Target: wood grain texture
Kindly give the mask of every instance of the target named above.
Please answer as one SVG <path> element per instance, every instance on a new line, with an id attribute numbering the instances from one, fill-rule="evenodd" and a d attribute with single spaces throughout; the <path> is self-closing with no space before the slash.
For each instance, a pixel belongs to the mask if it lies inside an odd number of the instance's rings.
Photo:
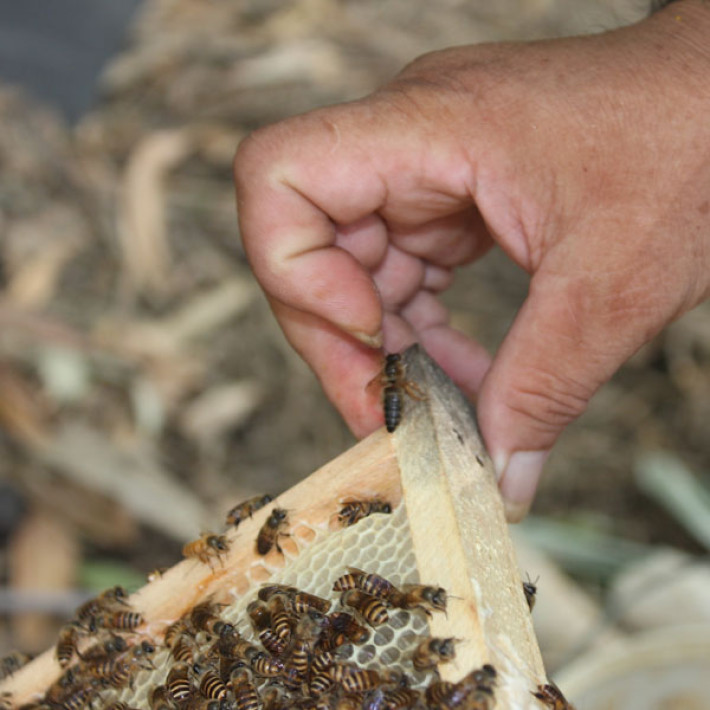
<path id="1" fill-rule="evenodd" d="M 407 400 L 404 419 L 394 434 L 405 500 L 421 582 L 445 587 L 449 593 L 448 615 L 434 614 L 430 623 L 432 635 L 466 639 L 457 646 L 457 662 L 439 667 L 445 679 L 456 681 L 472 668 L 488 662 L 529 688 L 544 681 L 544 669 L 525 598 L 493 468 L 478 431 L 472 406 L 445 374 L 417 345 L 405 352 L 406 376 L 427 393 L 425 401 Z M 527 707 L 531 699 L 527 689 L 523 705 L 498 703 L 497 707 Z"/>

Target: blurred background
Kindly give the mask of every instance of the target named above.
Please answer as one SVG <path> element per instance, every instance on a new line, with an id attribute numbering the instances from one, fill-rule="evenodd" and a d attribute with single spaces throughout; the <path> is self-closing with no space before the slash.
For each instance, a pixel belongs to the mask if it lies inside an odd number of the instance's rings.
<path id="1" fill-rule="evenodd" d="M 182 544 L 207 529 L 218 529 L 232 504 L 255 493 L 283 491 L 355 443 L 314 379 L 280 334 L 247 265 L 239 240 L 230 165 L 239 139 L 259 125 L 318 106 L 367 94 L 422 52 L 462 43 L 557 36 L 600 31 L 638 20 L 648 12 L 648 2 L 637 0 L 298 0 L 108 0 L 4 1 L 0 2 L 0 530 L 0 647 L 35 653 L 50 645 L 58 626 L 90 593 L 119 582 L 135 590 L 151 571 L 177 562 Z M 595 647 L 639 632 L 710 621 L 708 549 L 710 542 L 710 445 L 710 308 L 706 303 L 672 326 L 624 367 L 556 447 L 531 518 L 515 530 L 523 569 L 540 586 L 535 616 L 549 668 L 554 672 Z M 460 273 L 456 286 L 445 298 L 458 328 L 496 349 L 526 293 L 527 277 L 495 253 Z"/>

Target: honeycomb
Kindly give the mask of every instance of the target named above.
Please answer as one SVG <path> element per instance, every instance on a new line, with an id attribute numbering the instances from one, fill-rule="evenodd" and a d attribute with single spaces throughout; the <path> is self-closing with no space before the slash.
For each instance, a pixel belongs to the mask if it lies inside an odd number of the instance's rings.
<path id="1" fill-rule="evenodd" d="M 232 601 L 222 609 L 220 616 L 234 625 L 244 637 L 259 645 L 245 609 L 256 597 L 258 589 L 264 581 L 264 571 L 270 571 L 268 582 L 288 585 L 330 600 L 334 611 L 339 608 L 339 594 L 332 591 L 333 582 L 351 566 L 381 575 L 397 585 L 420 582 L 404 507 L 400 504 L 390 515 L 374 514 L 362 519 L 356 525 L 329 532 L 327 525 L 297 529 L 293 536 L 299 552 L 287 551 L 288 560 L 285 567 L 271 571 L 265 560 L 258 560 L 246 574 L 254 582 L 248 590 L 224 588 L 224 597 Z M 423 687 L 435 677 L 435 672 L 414 671 L 410 659 L 417 645 L 428 633 L 426 617 L 421 611 L 391 610 L 389 622 L 372 630 L 368 642 L 345 649 L 342 657 L 367 669 L 380 669 L 384 666 L 408 674 L 412 687 Z M 158 685 L 164 683 L 174 662 L 167 649 L 162 647 L 152 660 L 157 669 L 140 671 L 134 678 L 134 689 L 128 688 L 116 693 L 102 693 L 102 702 L 107 708 L 113 701 L 121 701 L 134 708 L 149 708 L 150 692 Z M 204 652 L 211 643 L 206 637 L 199 649 Z"/>
<path id="2" fill-rule="evenodd" d="M 572 707 L 542 695 L 544 674 L 515 562 L 493 473 L 475 446 L 475 422 L 463 421 L 468 410 L 462 401 L 453 418 L 441 419 L 461 393 L 429 387 L 427 401 L 408 415 L 395 434 L 376 432 L 240 523 L 219 537 L 220 557 L 191 557 L 154 579 L 130 598 L 130 605 L 143 621 L 134 631 L 121 632 L 132 648 L 108 659 L 111 673 L 79 662 L 68 671 L 59 668 L 53 648 L 0 684 L 0 707 L 51 710 L 109 709 L 202 710 L 278 710 L 288 707 L 316 710 L 385 710 L 435 708 L 458 710 L 488 710 L 506 708 Z M 317 697 L 285 668 L 277 669 L 278 680 L 263 680 L 263 663 L 275 659 L 254 655 L 264 648 L 254 630 L 247 610 L 265 583 L 284 585 L 329 600 L 333 611 L 348 611 L 365 627 L 364 617 L 341 605 L 341 593 L 333 593 L 333 583 L 351 567 L 382 577 L 394 585 L 421 584 L 446 587 L 449 600 L 446 615 L 436 610 L 429 620 L 421 608 L 405 610 L 388 603 L 388 621 L 370 629 L 366 639 L 338 647 L 338 662 L 327 667 L 328 680 L 340 689 Z M 416 671 L 412 663 L 415 650 L 429 636 L 456 637 L 457 656 L 436 670 Z M 339 505 L 348 500 L 363 500 L 376 497 L 389 502 L 394 512 L 373 514 L 346 528 L 338 518 Z M 278 550 L 257 556 L 254 541 L 276 505 L 288 512 Z M 266 705 L 236 693 L 245 684 L 239 676 L 250 673 L 259 688 L 291 685 L 298 696 Z M 191 626 L 186 633 L 194 649 L 180 666 L 163 641 L 166 629 L 179 620 Z M 201 629 L 189 620 L 192 608 L 209 601 L 219 616 Z M 163 685 L 176 668 L 184 673 L 163 701 L 150 700 L 154 689 Z M 88 635 L 84 623 L 78 651 L 117 632 L 111 622 L 100 622 L 113 629 Z M 131 656 L 151 641 L 157 647 L 149 659 Z M 300 613 L 306 626 L 333 623 Z M 194 689 L 197 676 L 206 682 L 202 699 Z M 238 638 L 250 647 L 237 652 Z M 199 552 L 193 544 L 185 552 Z"/>

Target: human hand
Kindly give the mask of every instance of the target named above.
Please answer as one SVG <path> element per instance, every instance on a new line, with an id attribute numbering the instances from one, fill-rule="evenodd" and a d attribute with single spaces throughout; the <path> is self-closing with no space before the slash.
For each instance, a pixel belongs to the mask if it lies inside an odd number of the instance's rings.
<path id="1" fill-rule="evenodd" d="M 379 402 L 365 387 L 382 365 L 378 345 L 395 352 L 417 340 L 477 403 L 479 425 L 499 476 L 510 520 L 523 518 L 532 500 L 544 462 L 559 433 L 584 410 L 591 396 L 624 361 L 668 323 L 709 296 L 710 290 L 710 50 L 710 11 L 696 0 L 685 0 L 636 26 L 601 35 L 527 44 L 496 44 L 457 48 L 421 57 L 381 90 L 360 101 L 318 110 L 257 131 L 240 146 L 235 163 L 239 216 L 246 253 L 288 339 L 310 365 L 356 435 L 364 436 L 383 423 Z M 451 285 L 454 269 L 479 258 L 495 243 L 532 276 L 528 297 L 494 359 L 447 324 L 447 313 L 435 295 Z"/>

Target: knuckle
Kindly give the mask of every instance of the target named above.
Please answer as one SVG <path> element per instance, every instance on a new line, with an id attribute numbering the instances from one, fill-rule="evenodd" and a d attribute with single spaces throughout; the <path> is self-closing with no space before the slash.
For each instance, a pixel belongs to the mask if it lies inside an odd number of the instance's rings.
<path id="1" fill-rule="evenodd" d="M 261 128 L 252 132 L 242 139 L 237 148 L 234 159 L 234 171 L 237 176 L 250 170 L 255 162 L 263 160 L 265 148 L 269 142 L 265 136 L 268 132 L 269 128 Z"/>

